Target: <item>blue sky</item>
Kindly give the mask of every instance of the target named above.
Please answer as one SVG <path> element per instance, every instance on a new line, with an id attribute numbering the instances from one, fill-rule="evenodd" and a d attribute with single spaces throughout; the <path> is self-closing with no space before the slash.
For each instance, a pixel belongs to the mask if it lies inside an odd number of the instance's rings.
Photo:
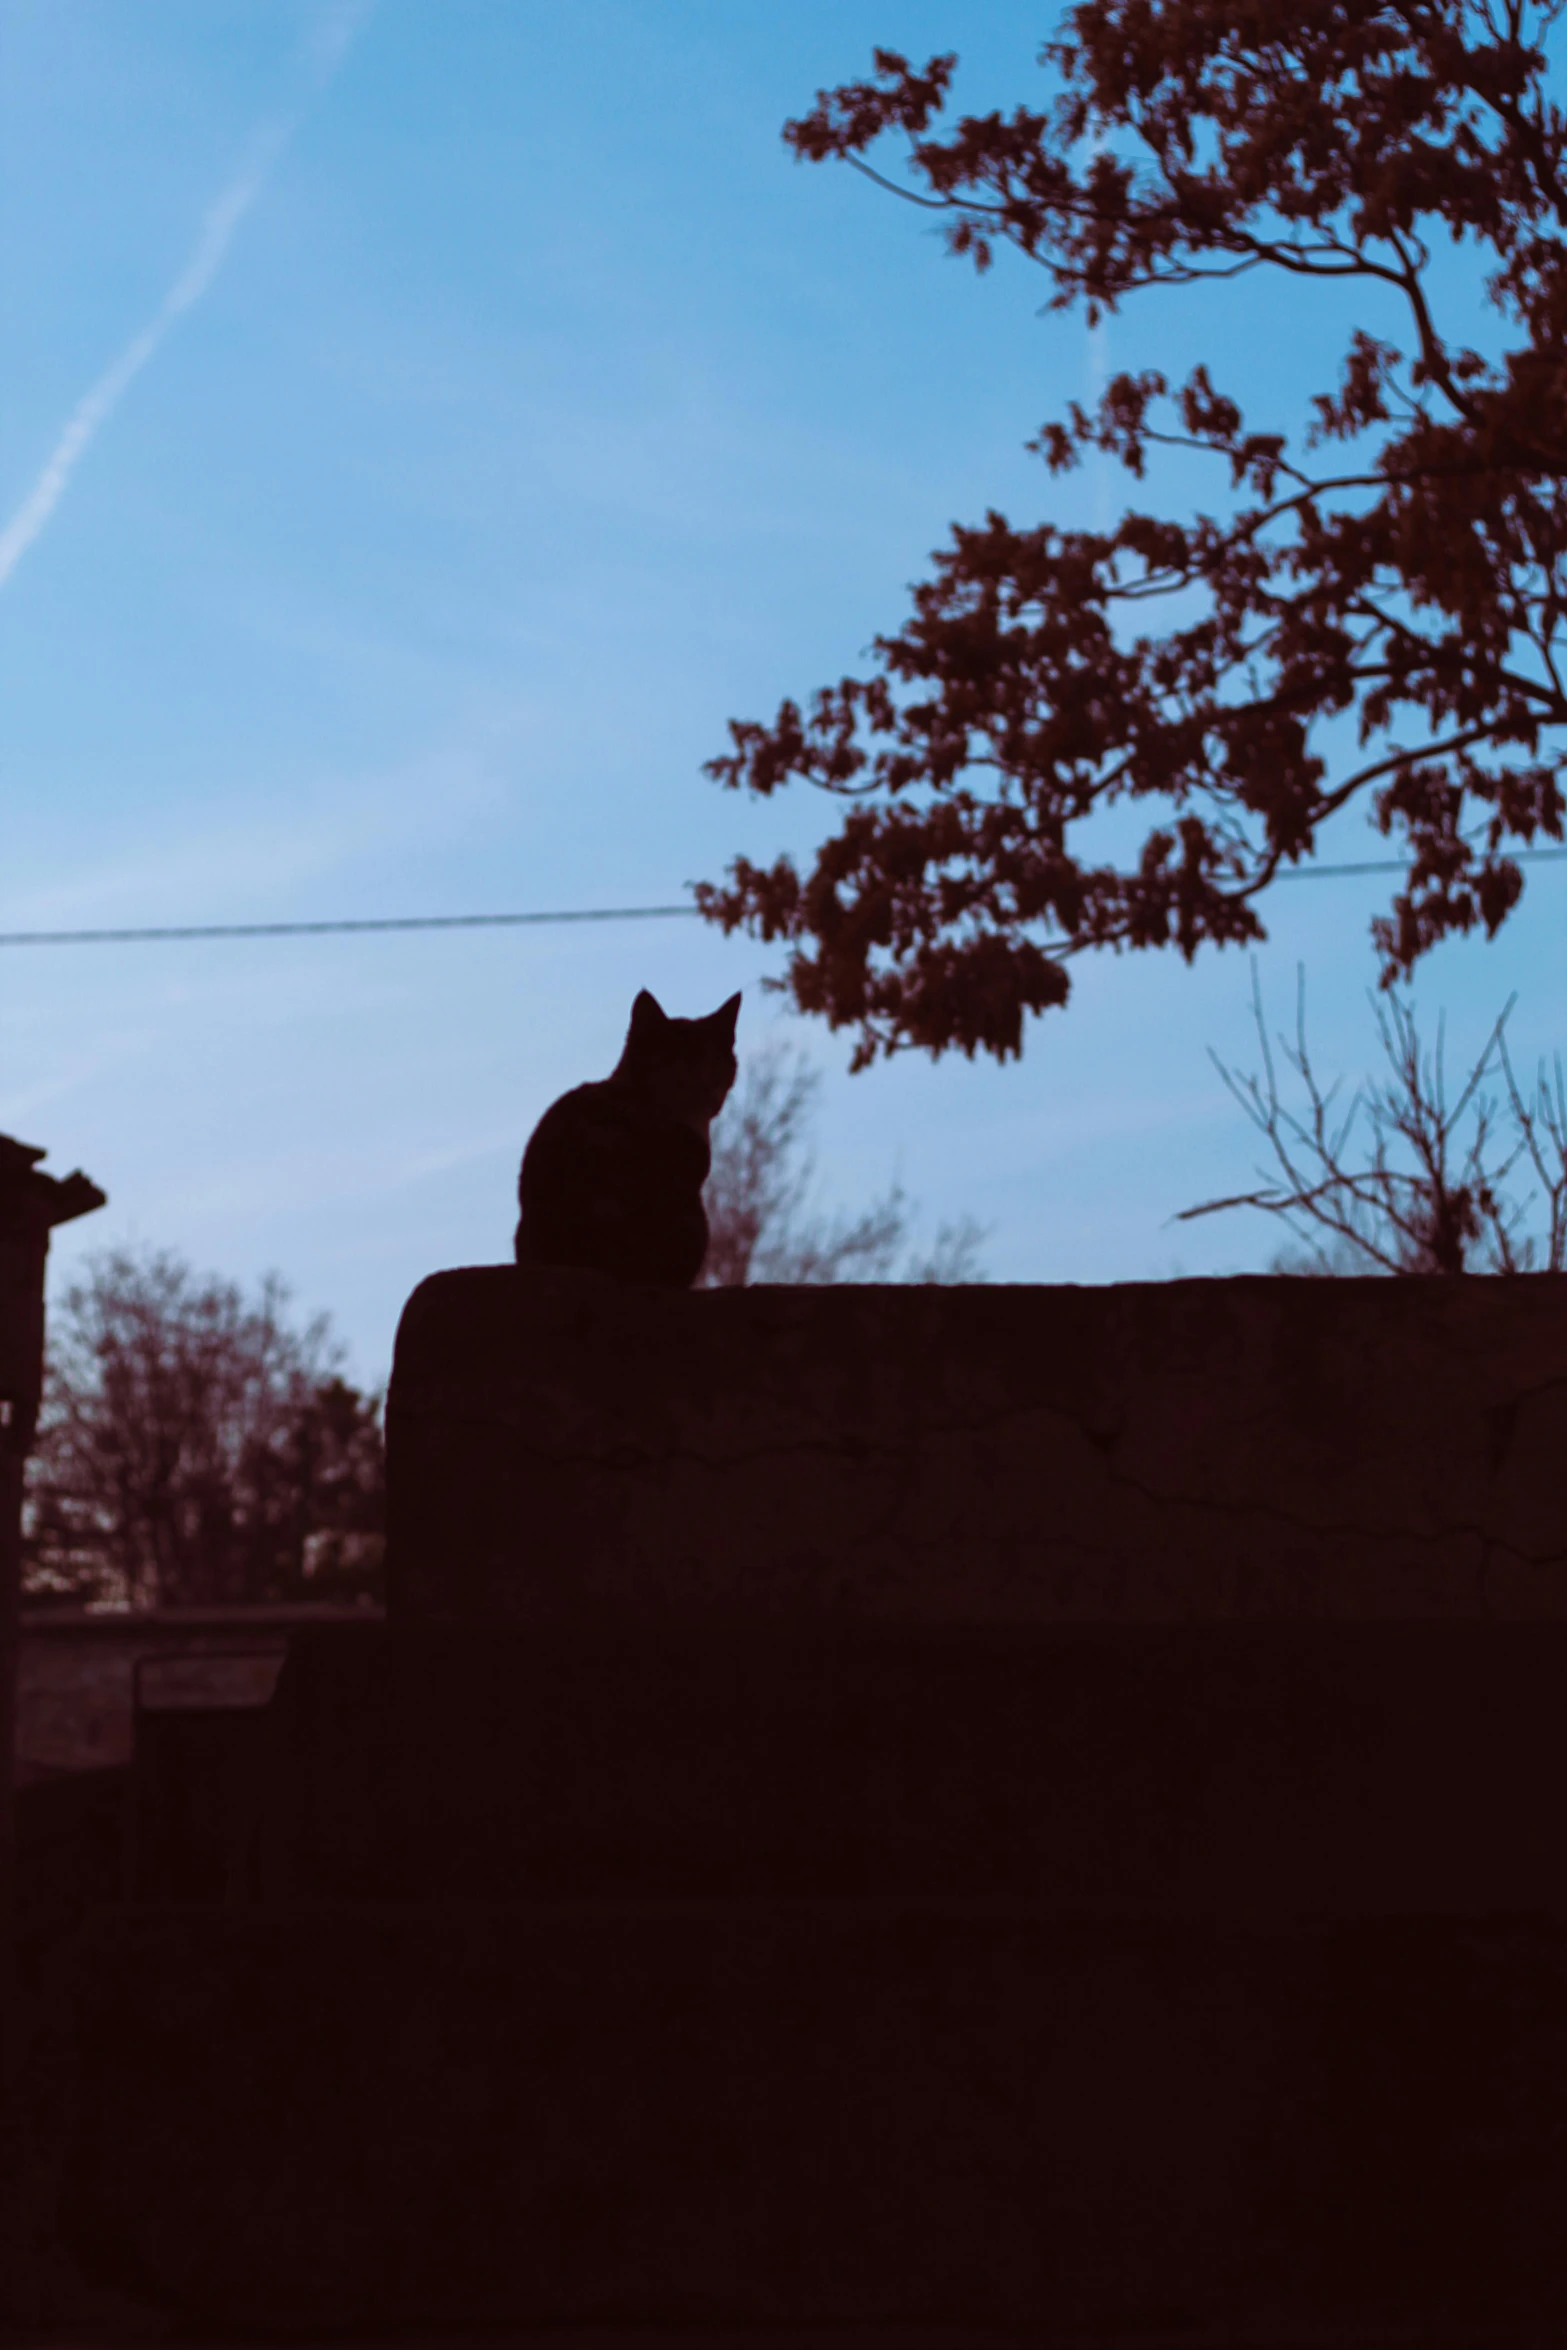
<path id="1" fill-rule="evenodd" d="M 1053 483 L 1022 443 L 1107 366 L 1212 367 L 1260 424 L 1295 426 L 1359 311 L 1253 285 L 1144 297 L 1093 348 L 1081 319 L 1040 316 L 1045 280 L 1009 259 L 984 280 L 943 257 L 926 221 L 844 170 L 796 166 L 777 134 L 820 85 L 864 70 L 872 45 L 960 50 L 965 106 L 1037 97 L 1048 13 L 998 0 L 796 0 L 786 11 L 699 0 L 0 0 L 0 291 L 7 351 L 0 415 L 0 721 L 6 819 L 0 929 L 229 922 L 674 902 L 736 852 L 805 851 L 831 827 L 832 807 L 802 794 L 752 807 L 701 776 L 726 727 L 855 668 L 953 522 L 1000 508 L 1079 524 L 1119 510 L 1126 487 L 1105 469 Z M 790 1019 L 758 987 L 778 955 L 689 921 L 590 929 L 0 950 L 0 1125 L 101 1181 L 112 1204 L 56 1241 L 56 1281 L 90 1248 L 130 1238 L 247 1280 L 274 1266 L 346 1335 L 361 1377 L 383 1377 L 400 1304 L 425 1271 L 507 1255 L 520 1147 L 555 1093 L 612 1065 L 636 987 L 692 1013 L 743 987 L 742 1045 L 784 1026 L 822 1068 L 823 1196 L 851 1208 L 899 1176 L 927 1217 L 978 1217 L 996 1279 L 1100 1282 L 1261 1268 L 1279 1236 L 1242 1216 L 1172 1227 L 1176 1209 L 1246 1182 L 1255 1152 L 1204 1051 L 1252 1060 L 1245 958 L 1128 958 L 1077 967 L 1071 1008 L 1034 1025 L 1020 1066 L 908 1059 L 850 1080 L 847 1043 Z M 1262 981 L 1282 1019 L 1304 958 L 1319 1062 L 1357 1074 L 1374 1061 L 1367 926 L 1386 883 L 1325 880 L 1275 891 Z M 1531 868 L 1524 909 L 1498 941 L 1445 948 L 1421 972 L 1421 1010 L 1447 1009 L 1454 1065 L 1516 987 L 1520 1059 L 1559 1043 L 1567 867 Z M 1330 853 L 1377 854 L 1357 815 Z"/>

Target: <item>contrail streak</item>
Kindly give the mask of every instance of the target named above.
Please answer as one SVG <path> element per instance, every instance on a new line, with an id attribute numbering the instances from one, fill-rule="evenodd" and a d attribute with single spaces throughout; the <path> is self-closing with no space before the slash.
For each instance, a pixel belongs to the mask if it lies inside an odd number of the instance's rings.
<path id="1" fill-rule="evenodd" d="M 6 584 L 19 561 L 43 529 L 63 495 L 80 460 L 137 375 L 152 358 L 177 320 L 205 294 L 222 264 L 237 227 L 260 193 L 312 102 L 336 72 L 375 0 L 333 0 L 306 38 L 303 56 L 309 83 L 308 97 L 290 111 L 262 124 L 238 173 L 209 209 L 191 255 L 149 323 L 136 334 L 76 406 L 36 480 L 0 534 L 0 588 Z"/>

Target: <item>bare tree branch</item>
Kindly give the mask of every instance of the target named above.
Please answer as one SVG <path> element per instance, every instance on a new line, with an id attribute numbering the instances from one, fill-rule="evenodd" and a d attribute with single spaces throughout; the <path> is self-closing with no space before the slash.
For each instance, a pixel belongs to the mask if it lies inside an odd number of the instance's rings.
<path id="1" fill-rule="evenodd" d="M 980 1280 L 983 1231 L 971 1218 L 940 1226 L 933 1244 L 922 1250 L 912 1237 L 914 1211 L 898 1183 L 856 1216 L 831 1215 L 812 1205 L 816 1167 L 808 1142 L 808 1124 L 821 1082 L 803 1053 L 775 1041 L 751 1055 L 712 1132 L 712 1169 L 704 1195 L 711 1236 L 700 1285 L 714 1287 L 769 1283 L 792 1285 L 896 1281 L 953 1284 Z"/>
<path id="2" fill-rule="evenodd" d="M 1298 970 L 1295 1042 L 1278 1037 L 1279 1050 L 1306 1094 L 1303 1112 L 1292 1110 L 1283 1099 L 1253 961 L 1252 1007 L 1262 1058 L 1262 1074 L 1239 1075 L 1209 1052 L 1229 1092 L 1270 1148 L 1279 1177 L 1259 1168 L 1259 1188 L 1214 1199 L 1179 1212 L 1175 1222 L 1246 1206 L 1277 1216 L 1306 1252 L 1310 1270 L 1358 1268 L 1389 1274 L 1528 1271 L 1539 1262 L 1554 1272 L 1567 1265 L 1567 1096 L 1558 1055 L 1553 1092 L 1542 1065 L 1533 1095 L 1525 1099 L 1508 1057 L 1505 1030 L 1517 999 L 1510 996 L 1451 1106 L 1445 1079 L 1445 1020 L 1439 1018 L 1435 1052 L 1423 1054 L 1413 1007 L 1395 996 L 1373 1006 L 1388 1076 L 1361 1084 L 1336 1125 L 1331 1114 L 1341 1080 L 1323 1090 L 1306 1045 L 1304 969 Z M 1544 1194 L 1548 1224 L 1542 1240 L 1523 1229 L 1536 1194 L 1517 1200 L 1505 1188 L 1515 1168 L 1526 1158 Z M 1510 1149 L 1498 1141 L 1495 1102 L 1482 1088 L 1497 1069 L 1505 1078 L 1513 1135 Z M 1352 1134 L 1360 1119 L 1368 1132 L 1356 1164 L 1351 1156 Z"/>

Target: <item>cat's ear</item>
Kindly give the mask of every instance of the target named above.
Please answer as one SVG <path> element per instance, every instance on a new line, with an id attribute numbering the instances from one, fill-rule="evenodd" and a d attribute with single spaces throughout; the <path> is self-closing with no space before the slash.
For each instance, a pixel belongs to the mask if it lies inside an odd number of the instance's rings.
<path id="1" fill-rule="evenodd" d="M 649 990 L 641 989 L 634 1001 L 628 1035 L 634 1041 L 639 1041 L 665 1028 L 668 1024 L 667 1016 Z"/>
<path id="2" fill-rule="evenodd" d="M 736 1032 L 738 1014 L 742 999 L 741 993 L 737 992 L 720 1007 L 709 1019 L 709 1025 L 716 1028 L 732 1043 Z"/>

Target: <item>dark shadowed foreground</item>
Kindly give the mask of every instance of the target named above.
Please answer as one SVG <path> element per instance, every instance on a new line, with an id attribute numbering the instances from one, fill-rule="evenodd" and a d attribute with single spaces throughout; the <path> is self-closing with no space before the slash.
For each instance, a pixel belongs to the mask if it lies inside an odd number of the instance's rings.
<path id="1" fill-rule="evenodd" d="M 436 1276 L 406 1310 L 389 1404 L 389 1615 L 294 1635 L 217 1880 L 180 1879 L 181 1765 L 167 1739 L 142 1785 L 140 1831 L 159 1868 L 55 1953 L 35 2029 L 22 2242 L 45 2317 L 88 2289 L 202 2335 L 533 2338 L 871 2343 L 1537 2344 L 1567 2339 L 1567 1960 L 1559 1816 L 1567 1769 L 1567 1283 L 1230 1281 L 1115 1290 L 621 1291 L 590 1276 L 497 1268 Z M 210 1770 L 211 1745 L 191 1729 L 186 1777 Z"/>

